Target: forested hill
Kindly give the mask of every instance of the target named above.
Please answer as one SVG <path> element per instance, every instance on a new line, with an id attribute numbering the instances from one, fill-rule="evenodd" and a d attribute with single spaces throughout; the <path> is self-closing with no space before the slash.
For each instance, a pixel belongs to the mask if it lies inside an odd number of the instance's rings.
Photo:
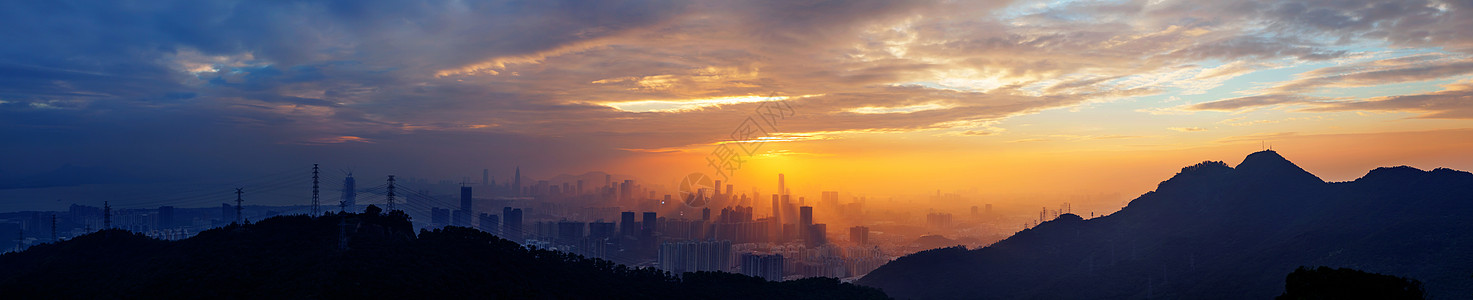
<path id="1" fill-rule="evenodd" d="M 780 299 L 886 299 L 886 295 L 876 289 L 838 282 L 832 278 L 777 282 L 731 273 L 689 273 L 677 276 L 651 268 L 630 268 L 606 261 L 546 250 L 530 249 L 475 229 L 455 227 L 415 234 L 403 213 L 369 214 L 331 214 L 322 217 L 280 216 L 245 225 L 235 225 L 209 230 L 182 241 L 160 241 L 122 230 L 101 231 L 58 243 L 34 246 L 23 252 L 0 255 L 0 294 L 7 298 L 55 299 L 72 298 L 101 299 L 111 298 L 294 299 L 304 298 L 427 299 L 471 298 L 512 299 Z M 347 250 L 339 249 L 339 234 L 344 227 L 348 235 Z"/>
<path id="2" fill-rule="evenodd" d="M 1087 220 L 1069 214 L 1024 231 L 988 247 L 978 249 L 944 248 L 904 256 L 866 275 L 858 283 L 881 288 L 891 296 L 904 299 L 1128 299 L 1151 298 L 1184 299 L 1266 299 L 1284 293 L 1285 276 L 1301 266 L 1329 266 L 1406 277 L 1424 282 L 1429 298 L 1473 298 L 1473 200 L 1473 174 L 1449 169 L 1426 171 L 1408 167 L 1379 168 L 1352 182 L 1326 183 L 1273 151 L 1252 153 L 1234 168 L 1222 162 L 1207 162 L 1187 167 L 1115 214 Z"/>

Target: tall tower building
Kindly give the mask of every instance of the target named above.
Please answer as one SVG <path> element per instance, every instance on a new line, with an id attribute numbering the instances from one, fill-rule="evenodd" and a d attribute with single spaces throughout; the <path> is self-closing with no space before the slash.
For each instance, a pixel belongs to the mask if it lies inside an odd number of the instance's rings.
<path id="1" fill-rule="evenodd" d="M 503 210 L 507 212 L 503 221 L 502 230 L 504 236 L 508 239 L 518 243 L 522 243 L 523 231 L 523 211 L 517 207 L 516 209 Z"/>
<path id="2" fill-rule="evenodd" d="M 771 226 L 773 232 L 769 233 L 774 240 L 780 240 L 782 236 L 782 224 L 781 209 L 782 207 L 779 201 L 779 194 L 772 194 L 772 222 Z"/>
<path id="3" fill-rule="evenodd" d="M 777 194 L 772 194 L 772 219 L 778 224 L 782 224 L 781 209 L 780 196 Z"/>
<path id="4" fill-rule="evenodd" d="M 490 185 L 489 173 L 489 169 L 483 169 L 483 177 L 482 184 L 483 186 L 488 185 Z"/>
<path id="5" fill-rule="evenodd" d="M 810 206 L 801 206 L 799 209 L 798 237 L 810 242 L 813 240 L 810 231 L 813 226 L 813 208 Z"/>
<path id="6" fill-rule="evenodd" d="M 470 217 L 472 214 L 472 187 L 466 186 L 462 186 L 460 192 L 460 208 L 458 212 L 461 223 L 456 224 L 454 225 L 469 227 Z"/>
<path id="7" fill-rule="evenodd" d="M 635 236 L 639 231 L 637 227 L 635 219 L 636 219 L 635 212 L 631 211 L 626 211 L 621 213 L 620 224 L 619 223 L 621 235 L 626 236 Z"/>
<path id="8" fill-rule="evenodd" d="M 648 237 L 653 235 L 657 230 L 657 214 L 654 212 L 643 212 L 641 225 L 642 229 L 641 235 Z"/>
<path id="9" fill-rule="evenodd" d="M 778 174 L 778 194 L 781 195 L 786 195 L 788 194 L 788 190 L 786 189 L 785 182 L 785 178 L 784 174 L 779 173 L 781 174 Z"/>
<path id="10" fill-rule="evenodd" d="M 521 178 L 519 166 L 515 170 L 513 184 L 513 196 L 521 196 Z"/>
<path id="11" fill-rule="evenodd" d="M 356 212 L 356 183 L 353 176 L 350 172 L 344 179 L 342 194 L 341 198 L 343 209 L 349 212 Z"/>

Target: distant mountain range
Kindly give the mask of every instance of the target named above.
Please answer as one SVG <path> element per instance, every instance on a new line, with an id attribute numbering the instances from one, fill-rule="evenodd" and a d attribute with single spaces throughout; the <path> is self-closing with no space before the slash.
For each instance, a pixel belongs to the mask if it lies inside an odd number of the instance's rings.
<path id="1" fill-rule="evenodd" d="M 323 217 L 291 216 L 272 217 L 253 224 L 219 227 L 180 241 L 164 241 L 121 230 L 105 230 L 57 243 L 37 245 L 22 252 L 0 255 L 0 298 L 7 299 L 889 299 L 880 291 L 827 278 L 774 282 L 739 274 L 703 272 L 679 276 L 651 268 L 631 268 L 609 262 L 555 251 L 530 249 L 475 229 L 455 227 L 415 234 L 407 217 L 400 212 L 380 214 L 371 206 L 365 214 L 332 214 Z"/>
<path id="2" fill-rule="evenodd" d="M 1356 181 L 1327 183 L 1271 150 L 1251 154 L 1235 167 L 1214 160 L 1190 166 L 1112 215 L 1086 220 L 1068 213 L 987 247 L 969 250 L 961 247 L 934 249 L 902 257 L 872 272 L 857 283 L 880 288 L 896 298 L 931 299 L 1267 299 L 1284 293 L 1286 276 L 1301 266 L 1345 267 L 1420 280 L 1431 298 L 1473 298 L 1473 187 L 1473 174 L 1449 169 L 1421 170 L 1404 166 L 1375 169 Z"/>

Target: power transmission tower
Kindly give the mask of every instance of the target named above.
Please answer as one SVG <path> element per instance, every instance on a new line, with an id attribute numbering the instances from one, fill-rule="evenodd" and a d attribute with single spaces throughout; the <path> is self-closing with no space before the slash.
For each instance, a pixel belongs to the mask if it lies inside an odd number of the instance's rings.
<path id="1" fill-rule="evenodd" d="M 319 171 L 318 164 L 314 164 L 313 170 L 312 193 L 312 216 L 318 216 L 320 212 L 319 203 L 319 176 L 318 178 Z"/>
<path id="2" fill-rule="evenodd" d="M 339 250 L 346 250 L 348 245 L 348 241 L 346 233 L 346 228 L 348 225 L 346 222 L 346 214 L 340 214 L 340 225 L 339 246 Z"/>
<path id="3" fill-rule="evenodd" d="M 104 226 L 103 230 L 111 229 L 111 209 L 109 204 L 106 200 L 104 203 Z"/>
<path id="4" fill-rule="evenodd" d="M 242 211 L 243 211 L 242 203 L 243 201 L 241 197 L 243 193 L 243 188 L 236 188 L 237 200 L 236 198 L 237 206 L 236 204 L 237 218 L 237 223 L 244 224 Z"/>
<path id="5" fill-rule="evenodd" d="M 394 201 L 395 193 L 394 194 L 395 186 L 395 180 L 394 175 L 388 175 L 387 198 L 387 212 L 391 212 L 395 210 L 395 205 Z"/>

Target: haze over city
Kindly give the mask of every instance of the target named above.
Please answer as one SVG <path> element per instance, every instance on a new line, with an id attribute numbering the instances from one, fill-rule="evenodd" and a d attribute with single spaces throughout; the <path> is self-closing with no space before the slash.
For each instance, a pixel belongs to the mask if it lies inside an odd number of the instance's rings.
<path id="1" fill-rule="evenodd" d="M 719 270 L 776 280 L 831 276 L 852 283 L 889 261 L 929 249 L 958 245 L 978 250 L 1070 213 L 1086 221 L 1120 212 L 1193 168 L 1237 167 L 1248 156 L 1269 153 L 1277 175 L 1306 171 L 1322 183 L 1354 182 L 1380 167 L 1473 170 L 1473 17 L 1473 4 L 1466 1 L 593 1 L 157 1 L 133 2 L 15 1 L 0 4 L 0 83 L 0 221 L 21 246 L 57 242 L 107 228 L 121 228 L 165 240 L 181 240 L 205 231 L 279 216 L 363 213 L 367 206 L 402 212 L 413 230 L 468 226 L 516 243 L 675 272 Z M 661 246 L 727 241 L 721 267 L 669 266 Z M 741 254 L 788 254 L 788 270 L 764 275 L 740 269 Z M 948 298 L 893 281 L 860 283 L 907 293 L 892 297 Z M 506 232 L 514 208 L 518 229 Z"/>

